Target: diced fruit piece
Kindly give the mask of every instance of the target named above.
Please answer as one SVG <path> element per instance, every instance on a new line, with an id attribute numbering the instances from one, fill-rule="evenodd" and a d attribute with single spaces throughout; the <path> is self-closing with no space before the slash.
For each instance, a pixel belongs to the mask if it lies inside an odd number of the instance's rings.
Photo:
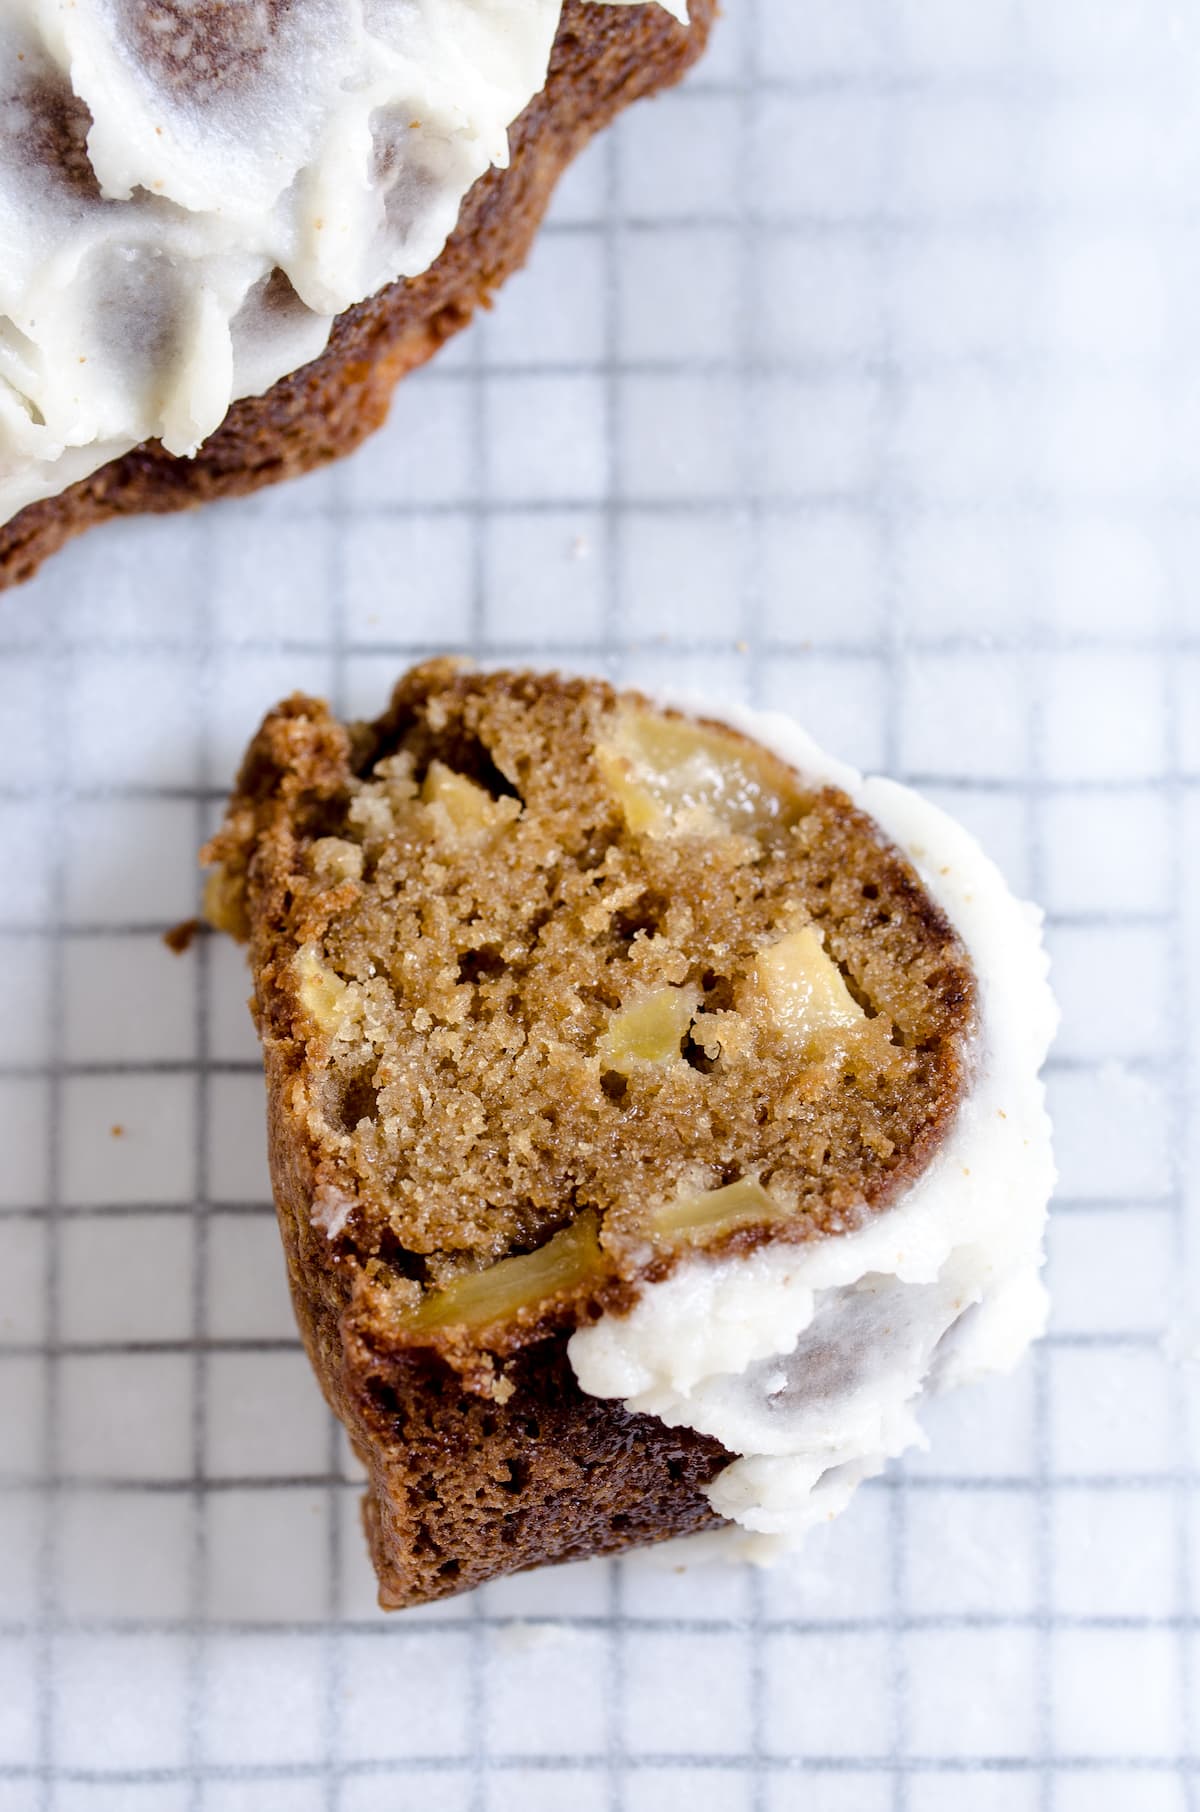
<path id="1" fill-rule="evenodd" d="M 508 1319 L 524 1308 L 534 1309 L 562 1292 L 574 1288 L 598 1270 L 601 1258 L 595 1214 L 586 1211 L 535 1251 L 499 1261 L 483 1271 L 467 1274 L 425 1296 L 417 1308 L 404 1320 L 406 1328 L 426 1333 L 454 1326 L 479 1328 Z"/>
<path id="2" fill-rule="evenodd" d="M 301 946 L 293 960 L 293 965 L 298 981 L 298 995 L 303 1008 L 318 1027 L 330 1035 L 335 1035 L 344 1023 L 347 991 L 347 984 L 333 971 L 321 964 L 315 946 L 310 943 Z"/>
<path id="3" fill-rule="evenodd" d="M 204 885 L 203 910 L 206 921 L 215 929 L 243 941 L 249 932 L 242 887 L 234 876 L 229 874 L 223 864 L 217 862 L 206 876 Z"/>
<path id="4" fill-rule="evenodd" d="M 669 829 L 669 816 L 663 803 L 654 792 L 637 778 L 633 762 L 614 747 L 598 746 L 596 752 L 597 763 L 606 784 L 617 800 L 630 830 L 637 834 L 662 835 Z"/>
<path id="5" fill-rule="evenodd" d="M 599 1054 L 605 1068 L 624 1073 L 642 1063 L 665 1064 L 679 1057 L 681 1043 L 699 1003 L 699 993 L 696 989 L 668 987 L 656 990 L 640 1001 L 614 1014 L 599 1044 Z"/>
<path id="6" fill-rule="evenodd" d="M 619 711 L 611 740 L 597 746 L 597 761 L 606 783 L 617 799 L 632 831 L 653 836 L 726 829 L 750 832 L 779 817 L 785 806 L 771 756 L 729 732 L 683 718 L 665 717 L 630 708 Z"/>
<path id="7" fill-rule="evenodd" d="M 478 846 L 491 841 L 494 836 L 509 825 L 520 813 L 520 802 L 508 795 L 495 799 L 486 789 L 434 759 L 430 764 L 421 789 L 421 801 L 434 809 L 440 835 L 459 845 Z"/>
<path id="8" fill-rule="evenodd" d="M 335 884 L 361 881 L 364 868 L 364 855 L 360 845 L 343 838 L 326 837 L 314 841 L 308 854 L 309 867 L 320 880 Z"/>
<path id="9" fill-rule="evenodd" d="M 865 1018 L 862 1008 L 852 997 L 839 970 L 826 951 L 816 926 L 809 925 L 759 952 L 755 960 L 756 979 L 774 1022 L 790 1037 L 804 1041 L 827 1031 L 851 1028 Z"/>
<path id="10" fill-rule="evenodd" d="M 744 1177 L 718 1189 L 681 1197 L 656 1210 L 653 1220 L 655 1231 L 671 1235 L 704 1236 L 728 1231 L 744 1224 L 778 1218 L 784 1211 L 754 1177 Z"/>

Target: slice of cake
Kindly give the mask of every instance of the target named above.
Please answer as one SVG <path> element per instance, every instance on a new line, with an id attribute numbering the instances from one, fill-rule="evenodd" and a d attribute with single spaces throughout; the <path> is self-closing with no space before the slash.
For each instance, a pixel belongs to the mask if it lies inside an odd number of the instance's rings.
<path id="1" fill-rule="evenodd" d="M 1041 1238 L 1053 1166 L 1038 1074 L 1055 1018 L 1036 924 L 967 834 L 911 792 L 832 762 L 786 718 L 727 713 L 717 722 L 588 680 L 434 661 L 407 674 L 378 723 L 342 726 L 318 700 L 294 696 L 269 715 L 248 751 L 225 826 L 209 848 L 211 917 L 250 944 L 256 1017 L 265 1050 L 272 1175 L 297 1313 L 320 1382 L 371 1475 L 366 1521 L 385 1606 L 407 1606 L 518 1569 L 716 1528 L 764 1548 L 789 1544 L 918 1435 L 913 1408 L 922 1391 L 1013 1364 L 1042 1323 Z"/>
<path id="2" fill-rule="evenodd" d="M 72 5 L 7 0 L 0 13 L 0 589 L 25 578 L 69 536 L 115 514 L 170 511 L 293 476 L 348 452 L 384 420 L 395 382 L 437 350 L 524 260 L 560 173 L 591 136 L 629 102 L 677 81 L 704 48 L 716 0 L 318 0 L 204 0 L 72 0 Z"/>

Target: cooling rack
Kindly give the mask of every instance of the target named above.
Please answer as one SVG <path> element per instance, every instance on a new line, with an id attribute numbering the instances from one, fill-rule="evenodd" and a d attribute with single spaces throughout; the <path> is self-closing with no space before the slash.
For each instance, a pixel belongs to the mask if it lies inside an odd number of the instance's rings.
<path id="1" fill-rule="evenodd" d="M 1196 1803 L 1196 1130 L 1200 849 L 1197 372 L 1200 20 L 1165 0 L 736 0 L 685 87 L 628 115 L 567 177 L 531 263 L 489 315 L 401 388 L 388 428 L 349 463 L 245 503 L 98 531 L 1 605 L 0 1129 L 0 1812 L 660 1812 L 1182 1812 Z M 376 1611 L 358 1523 L 359 1476 L 298 1348 L 268 1199 L 259 1073 L 239 953 L 212 938 L 175 957 L 161 934 L 198 908 L 195 856 L 260 712 L 296 686 L 373 713 L 405 663 L 443 649 L 564 664 L 793 709 L 838 754 L 913 781 L 969 822 L 1019 888 L 1044 902 L 1064 1023 L 1048 1072 L 1062 1178 L 1050 1225 L 1051 1331 L 1021 1371 L 931 1410 L 932 1445 L 872 1484 L 788 1571 L 670 1571 L 638 1557 L 537 1574 L 389 1620 Z"/>

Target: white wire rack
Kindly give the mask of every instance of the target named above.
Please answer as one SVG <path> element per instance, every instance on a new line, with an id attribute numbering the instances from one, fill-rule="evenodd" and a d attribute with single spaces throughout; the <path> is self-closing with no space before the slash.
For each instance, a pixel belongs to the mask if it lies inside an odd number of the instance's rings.
<path id="1" fill-rule="evenodd" d="M 1164 0 L 739 0 L 686 88 L 627 117 L 567 179 L 531 264 L 488 317 L 400 391 L 389 428 L 349 464 L 239 506 L 97 532 L 0 608 L 0 720 L 3 724 L 0 1075 L 0 1812 L 651 1812 L 680 1803 L 711 1812 L 1184 1812 L 1196 1798 L 1196 1558 L 1195 1206 L 1200 836 L 1200 627 L 1195 598 L 1200 21 Z M 975 827 L 1018 887 L 1045 901 L 1065 1022 L 1049 1074 L 1063 1180 L 1051 1223 L 1052 1332 L 1019 1374 L 931 1412 L 932 1448 L 870 1486 L 789 1572 L 668 1572 L 635 1558 L 513 1579 L 420 1613 L 380 1616 L 359 1537 L 356 1469 L 319 1399 L 289 1318 L 265 1175 L 260 1079 L 237 952 L 211 939 L 174 958 L 160 934 L 197 908 L 196 854 L 260 711 L 298 685 L 372 712 L 407 661 L 443 648 L 564 663 L 789 707 L 849 759 L 914 780 Z"/>

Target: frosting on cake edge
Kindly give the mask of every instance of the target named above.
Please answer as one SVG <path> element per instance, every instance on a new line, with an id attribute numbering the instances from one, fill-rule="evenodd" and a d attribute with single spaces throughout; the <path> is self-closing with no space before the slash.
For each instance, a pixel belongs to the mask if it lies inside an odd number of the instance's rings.
<path id="1" fill-rule="evenodd" d="M 583 1390 L 716 1438 L 736 1457 L 706 1488 L 711 1505 L 735 1527 L 750 1558 L 768 1559 L 844 1508 L 857 1485 L 922 1437 L 914 1408 L 924 1389 L 944 1389 L 1014 1365 L 1045 1324 L 1046 1298 L 1039 1276 L 1046 1211 L 1055 1176 L 1040 1071 L 1057 1022 L 1037 908 L 1019 902 L 973 837 L 943 811 L 896 782 L 864 776 L 828 754 L 783 714 L 720 709 L 719 718 L 766 745 L 806 777 L 842 788 L 906 855 L 967 946 L 981 993 L 974 1075 L 946 1138 L 923 1173 L 892 1205 L 852 1231 L 796 1246 L 770 1245 L 747 1257 L 691 1262 L 645 1292 L 629 1315 L 608 1314 L 573 1335 L 567 1351 Z M 712 707 L 693 700 L 658 701 L 712 717 Z"/>

